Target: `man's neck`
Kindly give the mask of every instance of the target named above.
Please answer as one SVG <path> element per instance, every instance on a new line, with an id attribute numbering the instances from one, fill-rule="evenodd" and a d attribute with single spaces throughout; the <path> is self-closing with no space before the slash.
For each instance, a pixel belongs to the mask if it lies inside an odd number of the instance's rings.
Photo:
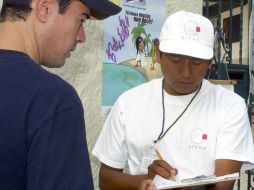
<path id="1" fill-rule="evenodd" d="M 36 45 L 34 35 L 32 31 L 32 28 L 26 27 L 26 25 L 25 21 L 6 21 L 1 23 L 0 24 L 0 37 L 1 35 L 0 42 L 0 49 L 4 49 L 11 50 L 19 51 L 25 53 L 35 61 L 38 62 L 39 60 L 39 56 Z"/>

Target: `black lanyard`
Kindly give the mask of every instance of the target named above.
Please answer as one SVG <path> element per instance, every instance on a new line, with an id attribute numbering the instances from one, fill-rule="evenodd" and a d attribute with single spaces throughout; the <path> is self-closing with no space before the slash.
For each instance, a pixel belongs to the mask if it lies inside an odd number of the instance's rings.
<path id="1" fill-rule="evenodd" d="M 165 118 L 165 112 L 164 97 L 164 90 L 163 85 L 164 87 L 164 80 L 165 80 L 163 77 L 162 84 L 162 105 L 163 113 L 162 128 L 161 132 L 158 137 L 154 142 L 155 143 L 162 139 L 167 133 L 175 124 L 182 116 L 186 111 L 195 98 L 199 92 L 201 88 L 202 84 L 202 82 L 198 90 L 192 98 L 188 104 L 183 111 L 176 119 L 168 128 L 165 132 L 166 133 L 162 133 L 164 132 Z"/>

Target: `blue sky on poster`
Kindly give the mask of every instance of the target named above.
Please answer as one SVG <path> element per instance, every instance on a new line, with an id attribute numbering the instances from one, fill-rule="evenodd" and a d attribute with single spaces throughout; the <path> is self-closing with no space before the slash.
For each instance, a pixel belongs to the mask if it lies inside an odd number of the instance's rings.
<path id="1" fill-rule="evenodd" d="M 165 0 L 144 0 L 144 4 L 137 2 L 135 2 L 139 0 L 133 0 L 133 2 L 126 2 L 127 0 L 121 2 L 122 11 L 117 15 L 109 18 L 104 21 L 104 34 L 103 53 L 104 57 L 103 62 L 108 63 L 120 63 L 128 60 L 135 59 L 136 55 L 136 51 L 134 43 L 132 41 L 132 37 L 131 32 L 133 27 L 137 27 L 138 23 L 138 19 L 144 18 L 152 22 L 145 24 L 144 28 L 146 32 L 151 34 L 151 40 L 155 38 L 159 38 L 160 30 L 162 26 L 165 19 Z"/>

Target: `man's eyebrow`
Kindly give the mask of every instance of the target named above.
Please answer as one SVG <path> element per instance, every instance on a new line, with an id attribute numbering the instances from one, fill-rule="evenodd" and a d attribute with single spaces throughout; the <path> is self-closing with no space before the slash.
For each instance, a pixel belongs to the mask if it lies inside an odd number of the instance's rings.
<path id="1" fill-rule="evenodd" d="M 86 17 L 86 19 L 90 19 L 90 14 L 86 13 L 82 13 L 82 15 Z"/>

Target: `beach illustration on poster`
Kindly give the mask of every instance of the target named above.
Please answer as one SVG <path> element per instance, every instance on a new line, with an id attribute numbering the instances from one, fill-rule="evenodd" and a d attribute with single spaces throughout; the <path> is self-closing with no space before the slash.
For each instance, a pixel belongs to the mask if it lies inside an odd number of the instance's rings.
<path id="1" fill-rule="evenodd" d="M 103 66 L 102 99 L 102 115 L 106 116 L 110 110 L 110 109 L 120 94 L 127 90 L 143 83 L 162 76 L 159 60 L 158 40 L 161 28 L 165 19 L 165 0 L 159 0 L 155 1 L 151 0 L 122 0 L 121 2 L 117 0 L 112 1 L 122 7 L 122 11 L 118 14 L 104 21 L 103 48 Z"/>

